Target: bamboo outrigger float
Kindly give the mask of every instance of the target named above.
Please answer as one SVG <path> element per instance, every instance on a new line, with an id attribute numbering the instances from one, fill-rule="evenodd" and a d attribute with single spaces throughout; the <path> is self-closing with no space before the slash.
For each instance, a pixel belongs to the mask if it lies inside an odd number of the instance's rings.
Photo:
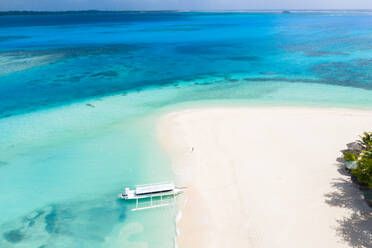
<path id="1" fill-rule="evenodd" d="M 125 193 L 119 195 L 119 198 L 126 200 L 136 200 L 136 207 L 131 211 L 134 211 L 153 208 L 165 206 L 169 205 L 175 201 L 177 195 L 184 192 L 185 188 L 175 187 L 174 183 L 158 183 L 156 184 L 138 185 L 133 189 L 128 188 L 130 187 L 125 188 Z M 142 199 L 142 202 L 139 201 Z"/>

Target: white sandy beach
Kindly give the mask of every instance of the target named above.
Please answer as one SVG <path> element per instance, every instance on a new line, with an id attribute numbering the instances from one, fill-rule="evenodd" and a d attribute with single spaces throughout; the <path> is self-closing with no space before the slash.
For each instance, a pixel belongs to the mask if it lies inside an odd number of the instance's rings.
<path id="1" fill-rule="evenodd" d="M 183 197 L 187 200 L 182 209 L 182 218 L 178 224 L 179 234 L 177 242 L 179 248 L 259 247 L 270 248 L 284 247 L 289 248 L 319 248 L 368 247 L 371 243 L 371 213 L 357 189 L 342 172 L 336 159 L 341 155 L 340 150 L 345 149 L 346 143 L 356 140 L 359 134 L 372 128 L 372 112 L 340 109 L 290 108 L 292 107 L 252 108 L 247 107 L 223 108 L 208 108 L 192 109 L 166 114 L 159 122 L 159 139 L 164 148 L 170 155 L 174 168 L 177 184 L 189 187 L 188 191 Z"/>

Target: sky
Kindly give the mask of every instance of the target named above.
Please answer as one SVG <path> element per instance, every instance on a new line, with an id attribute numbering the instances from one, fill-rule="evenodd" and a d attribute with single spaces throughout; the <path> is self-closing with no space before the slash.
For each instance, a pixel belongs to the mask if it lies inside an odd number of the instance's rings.
<path id="1" fill-rule="evenodd" d="M 93 9 L 102 10 L 230 10 L 269 9 L 372 9 L 372 0 L 0 0 L 0 11 L 15 10 L 33 10 L 50 11 L 54 10 L 58 11 L 65 10 L 89 10 Z"/>

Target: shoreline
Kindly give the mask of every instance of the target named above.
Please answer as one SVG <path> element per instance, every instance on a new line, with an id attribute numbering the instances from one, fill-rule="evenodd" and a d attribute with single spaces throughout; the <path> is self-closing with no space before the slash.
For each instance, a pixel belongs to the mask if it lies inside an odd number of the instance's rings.
<path id="1" fill-rule="evenodd" d="M 353 230 L 347 237 L 346 229 L 352 222 L 351 217 L 357 215 L 363 220 L 372 216 L 368 215 L 368 206 L 361 198 L 358 190 L 342 172 L 341 167 L 336 161 L 345 145 L 372 126 L 372 111 L 328 108 L 290 107 L 202 107 L 171 112 L 161 117 L 158 124 L 158 135 L 161 145 L 171 158 L 177 184 L 190 188 L 181 201 L 181 218 L 177 225 L 176 247 L 228 247 L 237 246 L 260 247 L 354 247 Z M 342 220 L 351 220 L 343 224 Z"/>

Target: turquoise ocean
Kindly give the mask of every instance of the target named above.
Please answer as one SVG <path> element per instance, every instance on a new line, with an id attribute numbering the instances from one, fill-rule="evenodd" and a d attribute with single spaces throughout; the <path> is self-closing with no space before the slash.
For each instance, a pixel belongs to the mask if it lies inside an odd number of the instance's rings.
<path id="1" fill-rule="evenodd" d="M 297 106 L 372 109 L 372 12 L 295 12 L 291 14 L 276 12 L 257 13 L 233 12 L 101 12 L 90 11 L 65 13 L 0 13 L 0 248 L 14 247 L 31 248 L 59 248 L 174 247 L 176 206 L 135 212 L 129 211 L 133 204 L 118 200 L 117 196 L 126 186 L 173 180 L 171 163 L 157 141 L 156 124 L 159 116 L 174 110 L 198 106 Z"/>

